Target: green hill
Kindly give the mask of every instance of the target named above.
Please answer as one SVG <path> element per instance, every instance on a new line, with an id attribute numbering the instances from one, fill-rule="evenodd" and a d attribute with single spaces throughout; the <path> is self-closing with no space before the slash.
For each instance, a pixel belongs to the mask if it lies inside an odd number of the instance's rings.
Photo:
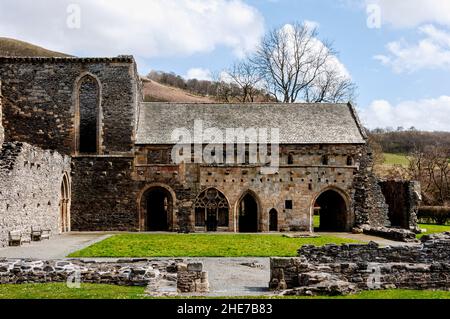
<path id="1" fill-rule="evenodd" d="M 18 40 L 12 39 L 10 38 L 0 37 L 0 56 L 21 56 L 44 57 L 69 57 L 69 55 L 62 53 L 53 51 L 25 42 Z"/>

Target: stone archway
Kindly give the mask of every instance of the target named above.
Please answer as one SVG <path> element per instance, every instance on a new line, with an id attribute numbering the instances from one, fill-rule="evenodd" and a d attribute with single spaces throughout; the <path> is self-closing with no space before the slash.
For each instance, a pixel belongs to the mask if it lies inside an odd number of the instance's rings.
<path id="1" fill-rule="evenodd" d="M 326 189 L 315 199 L 312 211 L 318 213 L 320 221 L 319 231 L 342 232 L 350 231 L 352 227 L 351 222 L 351 216 L 348 203 L 347 198 L 342 192 L 334 189 Z"/>
<path id="2" fill-rule="evenodd" d="M 173 231 L 176 220 L 175 219 L 175 194 L 168 186 L 156 184 L 158 185 L 151 185 L 145 188 L 141 193 L 139 200 L 140 224 L 140 231 Z"/>
<path id="3" fill-rule="evenodd" d="M 250 192 L 246 192 L 243 196 L 239 202 L 238 209 L 238 231 L 244 233 L 254 233 L 259 231 L 259 222 L 260 208 L 256 196 Z"/>
<path id="4" fill-rule="evenodd" d="M 227 199 L 224 194 L 215 188 L 208 188 L 200 193 L 194 205 L 195 211 L 195 227 L 208 231 L 216 231 L 219 229 L 228 229 L 229 225 L 229 214 L 230 206 Z"/>
<path id="5" fill-rule="evenodd" d="M 71 196 L 70 191 L 70 183 L 67 174 L 64 174 L 61 184 L 60 206 L 60 219 L 59 217 L 60 224 L 59 228 L 61 233 L 69 232 L 71 230 L 70 219 L 70 200 Z"/>

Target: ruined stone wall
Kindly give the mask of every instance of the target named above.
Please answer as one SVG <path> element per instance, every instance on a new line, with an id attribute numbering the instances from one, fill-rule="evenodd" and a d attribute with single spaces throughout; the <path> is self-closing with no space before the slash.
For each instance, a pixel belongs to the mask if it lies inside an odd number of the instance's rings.
<path id="1" fill-rule="evenodd" d="M 2 120 L 3 116 L 3 109 L 2 100 L 3 102 L 2 93 L 2 87 L 1 78 L 0 81 L 0 144 L 1 146 L 4 142 L 4 129 Z"/>
<path id="2" fill-rule="evenodd" d="M 73 176 L 72 183 L 72 230 L 81 231 L 105 231 L 109 230 L 124 231 L 135 231 L 139 230 L 136 197 L 137 199 L 136 184 L 131 178 L 131 174 L 133 167 L 133 157 L 128 157 L 120 156 L 114 157 L 86 156 L 72 158 L 72 172 Z"/>
<path id="3" fill-rule="evenodd" d="M 61 222 L 60 212 L 61 186 L 64 174 L 70 175 L 70 158 L 53 151 L 42 150 L 24 143 L 17 142 L 13 143 L 4 143 L 0 153 L 0 247 L 8 244 L 9 236 L 9 231 L 21 231 L 25 238 L 30 236 L 31 227 L 35 226 L 51 230 L 52 234 L 59 234 Z"/>
<path id="4" fill-rule="evenodd" d="M 163 260 L 157 259 L 124 259 L 113 262 L 104 262 L 86 261 L 74 259 L 68 260 L 46 260 L 12 259 L 0 258 L 0 284 L 18 284 L 64 282 L 72 285 L 89 283 L 128 286 L 147 286 L 145 294 L 153 297 L 174 296 L 180 293 L 204 293 L 209 291 L 208 273 L 203 270 L 203 264 L 199 262 L 191 262 L 181 259 L 167 259 Z"/>
<path id="5" fill-rule="evenodd" d="M 389 218 L 393 227 L 399 227 L 413 230 L 417 229 L 417 214 L 420 204 L 420 186 L 419 182 L 409 181 L 389 180 L 379 181 L 384 196 L 389 207 Z"/>
<path id="6" fill-rule="evenodd" d="M 52 149 L 68 155 L 74 154 L 75 144 L 77 110 L 79 83 L 85 76 L 89 75 L 97 81 L 100 89 L 101 123 L 101 136 L 102 140 L 101 153 L 106 154 L 113 154 L 131 152 L 134 144 L 136 116 L 140 94 L 139 89 L 140 85 L 133 57 L 103 58 L 10 58 L 1 57 L 0 62 L 0 79 L 2 83 L 3 105 L 3 125 L 5 129 L 5 138 L 7 142 L 16 141 L 26 142 L 44 149 Z"/>
<path id="7" fill-rule="evenodd" d="M 355 213 L 355 225 L 358 229 L 364 226 L 377 227 L 390 227 L 390 222 L 388 216 L 388 208 L 380 186 L 378 183 L 378 179 L 373 172 L 373 154 L 371 149 L 368 146 L 362 149 L 362 154 L 360 158 L 360 166 L 358 171 L 355 175 L 354 181 L 352 187 L 354 191 L 354 196 L 353 209 Z"/>
<path id="8" fill-rule="evenodd" d="M 361 290 L 378 289 L 450 289 L 450 233 L 426 236 L 422 237 L 422 245 L 394 247 L 380 247 L 374 242 L 365 245 L 345 244 L 340 246 L 336 245 L 327 245 L 323 247 L 305 246 L 299 248 L 299 258 L 271 258 L 271 275 L 270 288 L 277 290 L 287 290 L 283 293 L 289 295 L 340 294 L 354 293 Z"/>

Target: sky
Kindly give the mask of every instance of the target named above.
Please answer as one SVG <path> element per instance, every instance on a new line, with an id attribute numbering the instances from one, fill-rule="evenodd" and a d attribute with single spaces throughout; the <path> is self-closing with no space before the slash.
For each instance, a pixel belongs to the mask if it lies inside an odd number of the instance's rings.
<path id="1" fill-rule="evenodd" d="M 122 54 L 133 54 L 137 60 L 139 72 L 145 76 L 151 69 L 177 73 L 187 78 L 209 79 L 253 51 L 266 31 L 295 22 L 306 22 L 318 27 L 319 39 L 330 41 L 339 53 L 337 57 L 358 87 L 358 96 L 355 102 L 364 125 L 370 128 L 383 127 L 400 127 L 434 131 L 450 131 L 450 0 L 126 0 L 0 0 L 0 37 L 11 37 L 77 56 L 114 56 Z"/>

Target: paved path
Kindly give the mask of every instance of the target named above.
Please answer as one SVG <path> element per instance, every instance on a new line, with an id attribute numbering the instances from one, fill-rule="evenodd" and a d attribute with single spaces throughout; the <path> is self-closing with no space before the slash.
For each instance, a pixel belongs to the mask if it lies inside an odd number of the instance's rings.
<path id="1" fill-rule="evenodd" d="M 73 252 L 84 248 L 104 239 L 110 237 L 109 233 L 96 232 L 90 233 L 79 233 L 74 232 L 70 233 L 53 236 L 50 239 L 39 242 L 33 242 L 29 244 L 25 244 L 19 247 L 12 247 L 0 248 L 0 257 L 13 258 L 51 259 L 60 259 L 64 258 L 69 254 Z"/>

